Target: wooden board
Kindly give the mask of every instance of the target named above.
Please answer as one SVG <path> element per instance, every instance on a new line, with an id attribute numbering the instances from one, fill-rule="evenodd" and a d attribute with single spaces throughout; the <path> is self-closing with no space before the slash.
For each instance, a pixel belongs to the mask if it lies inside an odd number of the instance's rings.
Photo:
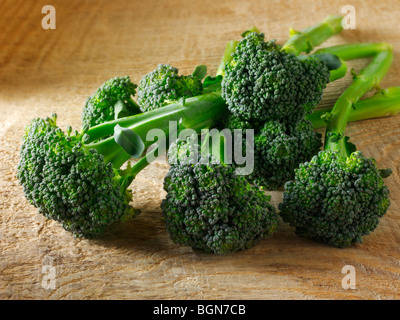
<path id="1" fill-rule="evenodd" d="M 255 25 L 269 37 L 285 42 L 290 26 L 300 29 L 320 21 L 329 14 L 339 14 L 344 1 L 269 1 L 158 1 L 154 0 L 140 1 L 49 1 L 56 7 L 56 30 L 43 30 L 41 9 L 48 1 L 31 1 L 1 0 L 0 7 L 0 276 L 0 299 L 400 299 L 400 192 L 398 188 L 400 180 L 400 116 L 349 124 L 347 133 L 367 156 L 375 157 L 380 167 L 392 167 L 394 174 L 386 180 L 391 193 L 392 206 L 375 231 L 363 243 L 343 250 L 297 237 L 291 228 L 282 223 L 273 239 L 265 239 L 252 249 L 223 256 L 202 253 L 173 244 L 166 235 L 159 207 L 164 194 L 162 180 L 169 167 L 161 160 L 142 171 L 133 184 L 135 206 L 143 211 L 136 220 L 119 226 L 102 240 L 76 240 L 55 222 L 45 220 L 27 201 L 15 177 L 22 134 L 27 123 L 34 117 L 45 117 L 56 111 L 58 123 L 63 129 L 69 124 L 79 129 L 81 109 L 86 99 L 104 81 L 115 76 L 129 75 L 136 82 L 159 63 L 169 63 L 179 68 L 182 73 L 190 73 L 197 64 L 207 64 L 211 75 L 215 72 L 227 41 L 238 38 L 243 30 Z M 356 29 L 344 31 L 328 41 L 326 45 L 356 42 L 386 41 L 393 44 L 395 55 L 393 66 L 382 83 L 383 87 L 399 85 L 400 63 L 400 30 L 397 26 L 400 16 L 398 0 L 351 1 L 357 12 Z M 347 77 L 329 85 L 320 106 L 332 105 L 351 79 Z M 342 286 L 342 268 L 346 265 L 353 265 L 356 272 L 356 289 L 345 290 Z M 350 65 L 358 69 L 366 65 L 367 61 L 358 61 Z M 282 195 L 272 191 L 274 205 L 278 204 Z"/>

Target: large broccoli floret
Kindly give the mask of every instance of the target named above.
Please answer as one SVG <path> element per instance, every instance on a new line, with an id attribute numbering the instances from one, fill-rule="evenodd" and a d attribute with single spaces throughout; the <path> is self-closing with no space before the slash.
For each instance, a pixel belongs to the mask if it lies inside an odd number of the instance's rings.
<path id="1" fill-rule="evenodd" d="M 93 95 L 88 98 L 83 109 L 82 116 L 82 127 L 91 127 L 105 122 L 114 120 L 119 118 L 137 114 L 141 112 L 139 107 L 132 98 L 136 93 L 137 84 L 132 83 L 129 76 L 123 77 L 115 77 L 107 81 L 99 87 Z"/>
<path id="2" fill-rule="evenodd" d="M 283 203 L 280 207 L 283 220 L 296 227 L 296 233 L 301 236 L 312 238 L 339 247 L 345 247 L 358 242 L 362 242 L 362 236 L 367 235 L 378 226 L 379 220 L 386 212 L 390 204 L 389 192 L 373 159 L 366 158 L 358 151 L 353 153 L 348 157 L 339 156 L 337 152 L 321 151 L 318 155 L 314 156 L 311 161 L 303 164 L 297 169 L 294 182 L 288 182 L 285 186 L 284 198 Z"/>
<path id="3" fill-rule="evenodd" d="M 198 67 L 192 75 L 178 75 L 178 69 L 166 64 L 159 64 L 153 71 L 142 77 L 138 89 L 138 101 L 143 112 L 163 107 L 164 106 L 181 98 L 186 98 L 201 95 L 203 91 L 202 80 L 205 75 L 206 70 L 204 66 Z"/>
<path id="4" fill-rule="evenodd" d="M 46 217 L 60 222 L 65 229 L 80 237 L 91 237 L 103 233 L 105 229 L 115 222 L 126 220 L 139 212 L 130 206 L 131 194 L 122 187 L 123 179 L 110 163 L 105 163 L 103 155 L 92 149 L 85 148 L 82 142 L 82 135 L 65 134 L 56 124 L 56 117 L 45 119 L 35 119 L 27 126 L 21 150 L 17 176 L 24 189 L 25 197 Z"/>
<path id="5" fill-rule="evenodd" d="M 172 240 L 177 243 L 210 252 L 222 254 L 248 248 L 254 245 L 259 239 L 272 235 L 277 226 L 277 215 L 273 206 L 269 202 L 271 198 L 249 184 L 244 177 L 235 175 L 235 166 L 225 164 L 213 156 L 207 154 L 206 158 L 209 162 L 200 162 L 198 157 L 201 153 L 199 146 L 189 141 L 178 141 L 170 150 L 170 156 L 177 155 L 170 167 L 169 171 L 164 180 L 164 189 L 168 193 L 162 204 L 162 211 L 166 224 L 166 228 Z"/>
<path id="6" fill-rule="evenodd" d="M 376 228 L 380 219 L 386 212 L 390 204 L 388 188 L 384 184 L 383 178 L 388 175 L 388 170 L 378 170 L 374 159 L 366 159 L 344 135 L 345 127 L 354 106 L 360 97 L 369 90 L 377 86 L 391 65 L 393 52 L 389 47 L 374 57 L 370 65 L 363 70 L 360 75 L 355 77 L 353 82 L 340 97 L 332 110 L 327 116 L 328 121 L 326 130 L 324 151 L 322 151 L 310 161 L 300 166 L 296 171 L 294 181 L 286 182 L 283 201 L 279 206 L 283 220 L 296 228 L 296 232 L 300 235 L 315 239 L 339 247 L 344 247 L 362 241 L 362 237 L 368 234 Z"/>
<path id="7" fill-rule="evenodd" d="M 264 33 L 250 32 L 238 44 L 230 62 L 225 65 L 225 73 L 222 83 L 222 95 L 228 105 L 230 111 L 237 116 L 250 121 L 276 119 L 288 121 L 296 121 L 304 117 L 304 115 L 311 112 L 321 99 L 323 90 L 331 77 L 326 63 L 311 55 L 305 59 L 300 59 L 293 54 L 282 51 L 280 46 L 273 40 L 264 42 Z"/>

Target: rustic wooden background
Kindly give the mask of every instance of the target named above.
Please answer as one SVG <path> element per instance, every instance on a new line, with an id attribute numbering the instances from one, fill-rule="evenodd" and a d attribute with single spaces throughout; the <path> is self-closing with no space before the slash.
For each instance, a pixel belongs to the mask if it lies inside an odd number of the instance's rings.
<path id="1" fill-rule="evenodd" d="M 45 117 L 57 111 L 59 125 L 63 128 L 70 124 L 79 129 L 81 109 L 86 99 L 105 80 L 118 75 L 129 75 L 136 82 L 159 63 L 169 63 L 189 74 L 197 64 L 207 64 L 210 74 L 214 74 L 227 41 L 238 38 L 243 30 L 255 25 L 265 33 L 267 38 L 275 38 L 281 43 L 286 40 L 290 26 L 300 29 L 318 22 L 329 14 L 339 14 L 346 2 L 333 0 L 271 1 L 226 0 L 222 1 L 160 1 L 151 0 L 87 1 L 71 0 L 32 1 L 1 0 L 0 5 L 0 289 L 0 299 L 400 299 L 400 192 L 398 188 L 400 180 L 400 116 L 354 123 L 348 126 L 348 134 L 365 154 L 376 158 L 380 167 L 392 167 L 394 174 L 386 180 L 391 192 L 392 206 L 375 231 L 363 243 L 343 250 L 296 237 L 291 228 L 282 224 L 273 239 L 265 239 L 252 249 L 223 256 L 206 254 L 173 244 L 165 233 L 159 206 L 163 197 L 162 180 L 169 167 L 161 160 L 142 172 L 134 183 L 134 203 L 143 213 L 134 221 L 121 225 L 101 240 L 76 240 L 56 223 L 45 219 L 27 202 L 15 177 L 21 137 L 25 126 L 33 117 Z M 357 27 L 329 40 L 326 45 L 356 42 L 385 41 L 392 43 L 395 51 L 395 62 L 381 86 L 400 85 L 400 52 L 399 4 L 397 0 L 353 1 L 357 14 Z M 331 105 L 351 80 L 347 77 L 329 85 L 321 105 Z M 43 30 L 41 7 L 51 3 L 56 9 L 56 30 Z M 342 289 L 342 268 L 346 265 L 354 266 L 356 273 L 356 290 Z M 357 61 L 350 65 L 356 69 L 366 65 L 367 61 Z M 276 205 L 281 198 L 281 192 L 273 192 L 273 201 Z M 46 279 L 53 276 L 55 280 L 55 289 L 50 288 Z"/>

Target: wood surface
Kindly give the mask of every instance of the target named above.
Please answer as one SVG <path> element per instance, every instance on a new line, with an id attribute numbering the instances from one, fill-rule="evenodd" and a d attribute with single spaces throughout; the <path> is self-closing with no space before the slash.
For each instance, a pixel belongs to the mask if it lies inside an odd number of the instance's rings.
<path id="1" fill-rule="evenodd" d="M 207 254 L 173 244 L 166 234 L 161 216 L 160 203 L 165 194 L 161 184 L 168 169 L 166 162 L 159 161 L 146 168 L 133 183 L 134 205 L 142 210 L 141 215 L 131 222 L 118 226 L 103 238 L 96 240 L 78 240 L 62 229 L 58 223 L 46 220 L 26 200 L 15 176 L 23 129 L 33 117 L 45 117 L 56 111 L 58 123 L 62 129 L 71 124 L 75 129 L 80 127 L 80 114 L 86 98 L 104 81 L 115 76 L 129 75 L 136 82 L 159 63 L 168 63 L 177 67 L 183 73 L 190 73 L 198 63 L 208 65 L 210 75 L 215 72 L 227 41 L 238 38 L 243 30 L 255 25 L 266 34 L 266 38 L 275 38 L 281 43 L 287 39 L 289 27 L 300 29 L 320 21 L 329 14 L 338 14 L 346 2 L 333 0 L 273 1 L 226 0 L 222 1 L 137 1 L 81 1 L 75 0 L 29 1 L 1 0 L 0 8 L 0 299 L 400 299 L 400 192 L 398 188 L 400 180 L 400 116 L 349 124 L 347 131 L 353 142 L 368 156 L 375 157 L 379 166 L 392 168 L 394 174 L 387 179 L 392 205 L 375 232 L 364 238 L 364 243 L 345 249 L 339 249 L 297 237 L 291 228 L 282 223 L 273 238 L 263 240 L 252 249 L 223 256 Z M 356 42 L 388 41 L 393 45 L 395 57 L 392 67 L 382 83 L 383 87 L 400 85 L 400 30 L 398 26 L 400 7 L 397 0 L 355 1 L 351 3 L 357 10 L 356 30 L 346 30 L 326 42 L 323 46 Z M 328 85 L 321 106 L 331 105 L 350 82 L 350 76 Z M 51 3 L 56 9 L 56 30 L 43 30 L 41 7 Z M 342 286 L 342 268 L 346 265 L 353 265 L 356 272 L 356 289 L 345 290 Z M 49 265 L 55 273 L 55 289 L 46 286 Z M 272 192 L 274 205 L 278 204 L 282 196 L 281 191 Z M 369 61 L 355 61 L 349 65 L 358 70 Z"/>

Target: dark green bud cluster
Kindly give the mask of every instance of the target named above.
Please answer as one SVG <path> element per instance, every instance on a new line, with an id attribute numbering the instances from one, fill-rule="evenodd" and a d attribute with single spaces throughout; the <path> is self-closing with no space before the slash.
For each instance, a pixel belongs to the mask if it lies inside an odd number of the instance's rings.
<path id="1" fill-rule="evenodd" d="M 170 103 L 178 100 L 182 98 L 186 98 L 201 95 L 203 91 L 202 79 L 194 75 L 178 75 L 178 69 L 169 65 L 163 64 L 159 64 L 156 69 L 144 76 L 142 78 L 139 84 L 138 91 L 138 102 L 140 105 L 143 112 L 160 108 Z"/>
<path id="2" fill-rule="evenodd" d="M 249 184 L 244 177 L 236 175 L 234 166 L 221 163 L 208 154 L 209 164 L 194 161 L 200 152 L 199 145 L 189 146 L 187 141 L 179 141 L 169 150 L 178 155 L 164 180 L 164 189 L 168 193 L 162 204 L 162 213 L 166 223 L 166 228 L 172 240 L 176 243 L 188 246 L 208 252 L 223 254 L 249 248 L 256 244 L 259 239 L 272 235 L 277 227 L 277 216 L 275 208 L 270 204 L 270 197 Z M 194 158 L 189 155 L 194 151 L 196 155 Z M 179 159 L 183 159 L 182 164 Z"/>
<path id="3" fill-rule="evenodd" d="M 115 112 L 115 106 L 118 101 L 121 101 L 125 109 L 124 116 L 134 115 L 140 112 L 137 106 L 132 99 L 136 92 L 137 85 L 131 82 L 129 75 L 124 77 L 116 77 L 109 80 L 99 87 L 93 95 L 88 98 L 83 109 L 82 118 L 82 127 L 91 127 L 105 122 L 114 120 L 117 118 Z"/>
<path id="4" fill-rule="evenodd" d="M 261 123 L 252 124 L 248 122 L 240 120 L 232 114 L 225 123 L 226 128 L 231 129 L 254 129 L 254 172 L 247 177 L 251 182 L 268 190 L 273 190 L 283 186 L 288 181 L 294 178 L 294 171 L 300 164 L 311 159 L 320 149 L 322 145 L 321 138 L 321 134 L 314 130 L 311 123 L 307 120 L 303 119 L 297 122 L 292 123 L 288 123 L 277 120 L 272 120 Z M 246 136 L 243 134 L 243 145 L 242 150 L 246 150 Z"/>
<path id="5" fill-rule="evenodd" d="M 26 129 L 20 154 L 17 177 L 24 190 L 24 194 L 31 204 L 38 208 L 40 213 L 46 217 L 60 222 L 66 230 L 72 232 L 75 236 L 89 238 L 101 234 L 111 225 L 116 222 L 125 220 L 134 215 L 138 212 L 129 206 L 131 195 L 128 191 L 122 190 L 117 173 L 110 164 L 105 163 L 102 155 L 93 150 L 86 150 L 83 146 L 80 135 L 74 135 L 66 134 L 57 126 L 55 117 L 46 119 L 33 119 Z"/>
<path id="6" fill-rule="evenodd" d="M 389 193 L 388 189 L 385 185 L 374 159 L 364 157 L 362 153 L 358 151 L 352 153 L 348 158 L 331 151 L 321 151 L 308 162 L 300 165 L 295 174 L 295 181 L 286 182 L 283 201 L 279 207 L 283 220 L 295 228 L 298 235 L 324 242 L 337 247 L 347 247 L 354 243 L 362 242 L 362 237 L 367 235 L 377 227 L 380 219 L 386 212 L 390 204 Z"/>
<path id="7" fill-rule="evenodd" d="M 238 117 L 251 121 L 265 121 L 271 119 L 285 121 L 297 121 L 312 111 L 315 106 L 320 102 L 323 90 L 328 82 L 330 75 L 326 64 L 315 57 L 311 56 L 305 59 L 299 59 L 294 54 L 281 51 L 281 47 L 273 40 L 265 42 L 263 33 L 249 32 L 238 44 L 230 62 L 225 65 L 225 74 L 222 84 L 222 95 L 226 102 L 230 111 Z"/>

